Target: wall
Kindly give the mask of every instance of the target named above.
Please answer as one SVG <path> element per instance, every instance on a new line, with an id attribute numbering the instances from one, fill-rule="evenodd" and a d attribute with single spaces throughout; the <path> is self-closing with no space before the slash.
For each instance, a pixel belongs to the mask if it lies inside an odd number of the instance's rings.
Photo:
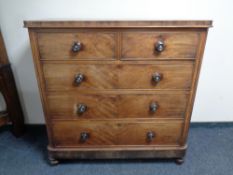
<path id="1" fill-rule="evenodd" d="M 174 1 L 162 0 L 158 1 L 154 0 L 100 0 L 96 1 L 92 0 L 42 0 L 38 1 L 24 0 L 0 0 L 0 25 L 4 38 L 9 57 L 12 64 L 15 77 L 27 123 L 43 123 L 44 119 L 37 86 L 31 54 L 27 29 L 23 28 L 23 20 L 68 19 L 95 20 L 144 20 L 199 19 L 212 19 L 215 27 L 210 29 L 202 69 L 193 114 L 192 121 L 233 121 L 233 77 L 233 48 L 232 44 L 233 38 L 233 1 L 227 0 L 178 0 Z"/>

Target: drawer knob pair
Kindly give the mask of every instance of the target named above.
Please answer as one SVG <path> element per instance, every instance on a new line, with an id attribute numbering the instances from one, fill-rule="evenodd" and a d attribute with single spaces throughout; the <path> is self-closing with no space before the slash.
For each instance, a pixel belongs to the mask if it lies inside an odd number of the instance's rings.
<path id="1" fill-rule="evenodd" d="M 165 47 L 165 45 L 163 40 L 159 40 L 155 45 L 155 49 L 157 52 L 161 52 L 164 51 Z"/>
<path id="2" fill-rule="evenodd" d="M 90 133 L 88 132 L 81 132 L 80 135 L 80 142 L 86 142 L 90 137 Z M 149 142 L 150 142 L 154 140 L 155 136 L 155 132 L 153 131 L 148 131 L 146 135 L 148 143 Z"/>
<path id="3" fill-rule="evenodd" d="M 82 50 L 82 43 L 80 42 L 74 42 L 74 44 L 72 46 L 72 52 L 76 53 Z"/>
<path id="4" fill-rule="evenodd" d="M 83 104 L 78 104 L 77 110 L 77 114 L 80 115 L 84 113 L 84 111 L 85 113 L 87 109 L 87 105 Z"/>

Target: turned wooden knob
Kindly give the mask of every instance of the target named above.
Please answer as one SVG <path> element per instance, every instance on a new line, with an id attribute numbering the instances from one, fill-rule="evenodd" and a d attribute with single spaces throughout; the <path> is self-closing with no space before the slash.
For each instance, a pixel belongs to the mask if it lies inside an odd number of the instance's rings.
<path id="1" fill-rule="evenodd" d="M 80 73 L 75 76 L 75 80 L 74 81 L 76 85 L 79 85 L 84 81 L 85 77 L 83 74 Z"/>
<path id="2" fill-rule="evenodd" d="M 77 113 L 79 115 L 84 114 L 82 113 L 86 112 L 87 108 L 88 107 L 84 104 L 78 104 Z"/>
<path id="3" fill-rule="evenodd" d="M 152 80 L 156 83 L 159 83 L 162 79 L 163 77 L 161 73 L 156 72 L 156 74 L 155 72 L 152 76 Z"/>
<path id="4" fill-rule="evenodd" d="M 164 51 L 165 47 L 164 41 L 160 40 L 158 41 L 157 41 L 155 45 L 155 49 L 157 52 L 161 52 Z"/>
<path id="5" fill-rule="evenodd" d="M 72 52 L 76 52 L 74 53 L 81 51 L 82 47 L 82 43 L 80 42 L 74 42 L 74 44 L 72 46 Z"/>
<path id="6" fill-rule="evenodd" d="M 87 132 L 81 132 L 80 135 L 80 140 L 81 142 L 85 142 L 90 138 L 90 134 Z"/>
<path id="7" fill-rule="evenodd" d="M 151 131 L 148 131 L 147 134 L 147 139 L 150 143 L 155 137 L 155 132 Z"/>
<path id="8" fill-rule="evenodd" d="M 151 112 L 155 113 L 157 110 L 159 106 L 156 102 L 154 102 L 150 104 L 149 108 Z"/>

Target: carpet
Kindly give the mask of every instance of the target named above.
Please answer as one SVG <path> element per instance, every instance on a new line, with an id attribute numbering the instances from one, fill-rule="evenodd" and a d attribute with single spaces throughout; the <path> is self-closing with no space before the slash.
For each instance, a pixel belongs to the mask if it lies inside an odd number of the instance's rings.
<path id="1" fill-rule="evenodd" d="M 80 175 L 138 175 L 187 175 L 233 175 L 233 123 L 193 123 L 192 122 L 188 141 L 189 147 L 186 154 L 185 161 L 182 165 L 176 165 L 173 160 L 93 160 L 85 160 L 65 161 L 56 166 L 50 166 L 47 161 L 47 153 L 46 149 L 47 141 L 46 131 L 44 126 L 29 126 L 25 135 L 20 138 L 15 138 L 11 133 L 8 127 L 0 129 L 0 175 Z"/>

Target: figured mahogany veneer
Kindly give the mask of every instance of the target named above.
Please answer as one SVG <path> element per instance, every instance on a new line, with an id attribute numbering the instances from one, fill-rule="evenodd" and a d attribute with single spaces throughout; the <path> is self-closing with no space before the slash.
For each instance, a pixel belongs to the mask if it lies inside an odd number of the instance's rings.
<path id="1" fill-rule="evenodd" d="M 102 63 L 94 62 L 82 62 L 70 63 L 68 64 L 59 62 L 55 63 L 43 63 L 43 69 L 45 82 L 47 90 L 71 90 L 90 89 L 94 90 L 115 89 L 183 89 L 190 89 L 191 85 L 194 64 L 193 62 L 183 63 L 171 63 L 167 62 L 162 64 L 155 62 L 150 64 L 146 63 L 135 63 L 126 61 L 128 62 L 100 62 Z M 74 84 L 76 74 L 83 74 L 85 78 L 79 85 Z M 152 80 L 152 77 L 155 72 L 162 74 L 162 80 L 157 83 Z"/>
<path id="2" fill-rule="evenodd" d="M 198 79 L 208 28 L 212 26 L 212 21 L 26 21 L 25 26 L 29 28 L 29 32 L 33 55 L 45 116 L 49 140 L 49 158 L 51 163 L 58 163 L 57 159 L 84 158 L 82 159 L 97 158 L 176 158 L 180 163 L 185 154 L 187 138 Z"/>

